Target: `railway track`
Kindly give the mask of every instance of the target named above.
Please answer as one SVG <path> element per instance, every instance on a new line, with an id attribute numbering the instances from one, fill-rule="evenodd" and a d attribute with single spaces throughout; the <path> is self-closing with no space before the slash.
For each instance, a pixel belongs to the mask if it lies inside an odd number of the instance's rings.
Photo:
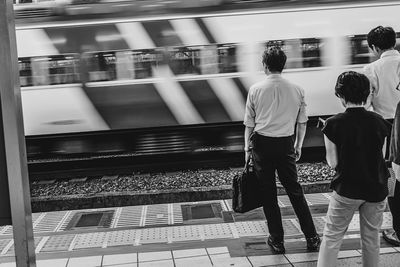
<path id="1" fill-rule="evenodd" d="M 28 166 L 31 181 L 75 178 L 81 176 L 111 175 L 122 174 L 169 172 L 185 170 L 243 167 L 243 136 L 244 126 L 240 123 L 233 123 L 201 126 L 173 127 L 101 132 L 27 137 Z M 302 162 L 322 161 L 324 156 L 324 150 L 321 146 L 303 148 Z M 308 143 L 316 143 L 315 139 L 321 139 L 319 130 L 315 128 L 316 124 L 314 119 L 310 123 L 309 135 L 306 139 Z"/>

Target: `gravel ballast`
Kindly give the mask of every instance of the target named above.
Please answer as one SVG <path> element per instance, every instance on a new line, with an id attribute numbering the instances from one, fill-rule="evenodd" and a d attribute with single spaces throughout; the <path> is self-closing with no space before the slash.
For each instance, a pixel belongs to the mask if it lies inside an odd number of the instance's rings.
<path id="1" fill-rule="evenodd" d="M 106 193 L 119 193 L 124 192 L 137 193 L 173 190 L 191 190 L 197 188 L 205 188 L 226 186 L 230 186 L 235 175 L 241 173 L 242 169 L 236 168 L 234 169 L 212 170 L 192 170 L 169 173 L 143 174 L 120 175 L 111 178 L 95 177 L 90 177 L 84 182 L 77 180 L 77 182 L 65 181 L 56 181 L 53 183 L 46 184 L 39 182 L 33 182 L 31 185 L 31 197 L 52 197 L 79 195 L 87 195 L 87 196 Z M 317 163 L 302 163 L 297 165 L 300 184 L 306 184 L 330 181 L 335 172 L 325 163 L 319 162 Z"/>

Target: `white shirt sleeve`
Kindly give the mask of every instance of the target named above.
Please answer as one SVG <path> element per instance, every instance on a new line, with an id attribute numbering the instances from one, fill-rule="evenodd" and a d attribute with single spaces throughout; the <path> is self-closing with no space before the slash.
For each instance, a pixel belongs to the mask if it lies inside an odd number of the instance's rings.
<path id="1" fill-rule="evenodd" d="M 256 113 L 255 112 L 255 108 L 253 98 L 253 91 L 251 87 L 250 89 L 247 98 L 245 110 L 244 122 L 242 123 L 248 127 L 255 127 L 255 117 Z"/>
<path id="2" fill-rule="evenodd" d="M 304 90 L 300 88 L 301 95 L 300 106 L 299 112 L 297 118 L 297 123 L 304 123 L 308 121 L 308 115 L 307 117 L 306 107 L 307 105 L 305 101 L 305 95 Z"/>

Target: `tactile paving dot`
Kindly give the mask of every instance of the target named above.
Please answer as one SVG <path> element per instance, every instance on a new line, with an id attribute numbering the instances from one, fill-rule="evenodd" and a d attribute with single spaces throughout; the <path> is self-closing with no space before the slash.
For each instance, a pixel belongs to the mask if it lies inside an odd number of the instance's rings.
<path id="1" fill-rule="evenodd" d="M 233 236 L 230 228 L 228 224 L 209 224 L 211 225 L 206 225 L 204 226 L 205 230 L 204 229 L 205 235 L 205 239 L 209 239 L 226 238 L 232 238 Z"/>
<path id="2" fill-rule="evenodd" d="M 139 230 L 127 230 L 123 231 L 118 231 L 110 232 L 108 237 L 107 246 L 117 246 L 128 245 L 132 245 L 134 244 L 139 232 L 137 231 Z"/>
<path id="3" fill-rule="evenodd" d="M 99 233 L 78 234 L 76 240 L 75 239 L 74 249 L 94 248 L 102 247 L 103 244 L 105 240 L 106 234 L 105 232 L 98 232 Z"/>
<path id="4" fill-rule="evenodd" d="M 67 251 L 75 235 L 69 234 L 71 235 L 65 235 L 51 236 L 47 241 L 41 250 L 42 252 L 53 251 Z"/>
<path id="5" fill-rule="evenodd" d="M 322 194 L 309 194 L 305 195 L 307 201 L 313 205 L 322 204 L 327 204 L 329 203 L 329 199 L 325 196 Z"/>
<path id="6" fill-rule="evenodd" d="M 7 256 L 12 255 L 16 254 L 15 253 L 15 248 L 14 243 L 6 253 Z M 35 247 L 35 249 L 43 237 L 35 237 L 34 239 L 34 243 Z"/>
<path id="7" fill-rule="evenodd" d="M 325 221 L 324 217 L 313 217 L 314 224 L 317 232 L 320 233 L 322 233 L 325 226 Z"/>
<path id="8" fill-rule="evenodd" d="M 296 225 L 294 225 L 292 221 L 288 220 L 282 220 L 282 223 L 284 230 L 285 235 L 291 236 L 289 235 L 295 235 L 300 234 L 300 230 L 298 229 Z"/>
<path id="9" fill-rule="evenodd" d="M 392 228 L 392 216 L 390 212 L 384 212 L 383 217 L 383 222 L 381 228 L 384 229 Z"/>
<path id="10" fill-rule="evenodd" d="M 243 237 L 244 236 L 261 236 L 266 235 L 268 234 L 268 230 L 265 221 L 256 221 L 254 222 L 241 222 L 235 223 L 235 226 L 238 232 L 239 236 Z"/>
<path id="11" fill-rule="evenodd" d="M 172 232 L 172 241 L 183 241 L 196 240 L 200 240 L 201 238 L 200 228 L 197 226 L 182 226 L 178 227 L 173 227 Z"/>
<path id="12" fill-rule="evenodd" d="M 167 234 L 167 228 L 163 227 L 164 228 L 152 228 L 142 229 L 141 234 L 140 243 L 144 244 L 145 243 L 165 243 L 168 241 Z"/>

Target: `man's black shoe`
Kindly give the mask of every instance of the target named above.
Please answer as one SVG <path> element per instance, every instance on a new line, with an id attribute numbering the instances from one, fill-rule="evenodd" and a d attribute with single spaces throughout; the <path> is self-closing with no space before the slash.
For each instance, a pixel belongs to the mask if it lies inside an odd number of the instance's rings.
<path id="1" fill-rule="evenodd" d="M 307 250 L 310 251 L 318 251 L 319 249 L 320 243 L 321 245 L 321 240 L 319 236 L 317 235 L 315 236 L 310 238 L 306 238 L 307 244 Z"/>
<path id="2" fill-rule="evenodd" d="M 398 236 L 395 231 L 391 230 L 384 230 L 383 233 L 383 239 L 387 241 L 390 244 L 394 246 L 400 246 L 400 240 Z"/>
<path id="3" fill-rule="evenodd" d="M 285 252 L 284 242 L 282 241 L 274 241 L 273 237 L 271 236 L 269 236 L 267 242 L 268 244 L 276 254 L 284 254 Z"/>

